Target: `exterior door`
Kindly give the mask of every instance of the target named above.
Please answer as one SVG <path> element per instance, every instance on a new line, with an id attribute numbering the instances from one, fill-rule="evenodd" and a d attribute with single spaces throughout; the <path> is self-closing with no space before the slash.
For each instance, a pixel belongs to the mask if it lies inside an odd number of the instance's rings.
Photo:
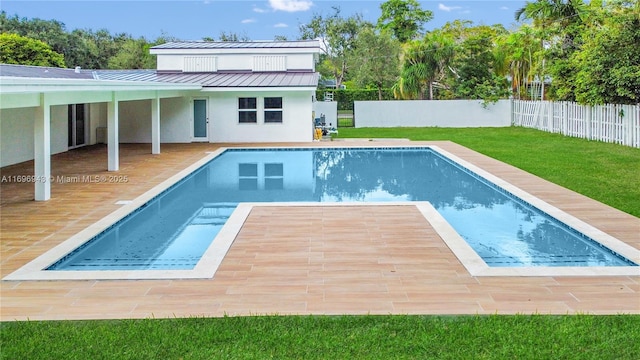
<path id="1" fill-rule="evenodd" d="M 68 148 L 73 148 L 86 145 L 88 140 L 88 132 L 89 128 L 87 118 L 87 108 L 85 104 L 73 104 L 68 106 Z"/>
<path id="2" fill-rule="evenodd" d="M 193 104 L 193 141 L 208 141 L 208 122 L 207 99 L 194 99 Z"/>

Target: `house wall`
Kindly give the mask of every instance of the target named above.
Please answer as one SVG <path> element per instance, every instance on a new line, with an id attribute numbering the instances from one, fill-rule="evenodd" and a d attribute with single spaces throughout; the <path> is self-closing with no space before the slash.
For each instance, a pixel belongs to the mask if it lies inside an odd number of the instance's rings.
<path id="1" fill-rule="evenodd" d="M 34 121 L 36 114 L 36 108 L 32 107 L 25 108 L 5 109 L 0 110 L 0 167 L 6 166 L 34 159 Z M 68 110 L 66 106 L 51 106 L 51 154 L 63 152 L 68 150 Z"/>
<path id="2" fill-rule="evenodd" d="M 503 100 L 482 106 L 482 101 L 474 100 L 418 100 L 414 101 L 358 101 L 354 102 L 355 127 L 506 127 L 511 125 L 511 113 L 510 100 Z"/>
<path id="3" fill-rule="evenodd" d="M 190 123 L 190 96 L 160 99 L 160 143 L 188 143 L 192 141 Z M 123 101 L 119 103 L 119 143 L 151 143 L 151 100 L 139 100 L 137 101 Z M 106 132 L 107 120 L 107 103 L 91 104 L 90 112 L 92 129 L 91 144 L 98 143 L 96 127 L 102 127 Z"/>
<path id="4" fill-rule="evenodd" d="M 178 98 L 161 99 L 160 110 L 160 133 L 161 143 L 187 143 L 192 141 L 191 119 L 192 115 L 192 105 L 189 97 L 182 97 Z"/>
<path id="5" fill-rule="evenodd" d="M 191 106 L 189 97 L 183 97 L 179 98 L 160 99 L 160 139 L 161 143 L 187 143 L 192 142 L 190 112 Z M 119 139 L 120 143 L 151 143 L 151 101 L 148 100 L 120 102 L 119 106 Z"/>
<path id="6" fill-rule="evenodd" d="M 68 105 L 60 105 L 58 106 L 51 106 L 51 154 L 54 154 L 64 152 L 68 150 Z"/>
<path id="7" fill-rule="evenodd" d="M 207 54 L 198 55 L 204 57 L 215 58 L 216 70 L 209 69 L 206 71 L 253 70 L 254 62 L 254 56 L 286 56 L 286 70 L 310 70 L 315 68 L 314 54 L 293 54 L 279 53 L 263 54 L 217 54 L 213 55 Z M 185 71 L 185 57 L 195 55 L 177 54 L 168 55 L 160 54 L 157 57 L 157 69 L 167 71 Z"/>
<path id="8" fill-rule="evenodd" d="M 106 143 L 107 139 L 106 126 L 107 128 L 107 103 L 93 103 L 89 105 L 89 125 L 90 129 L 89 134 L 89 143 L 92 144 L 102 143 Z M 100 134 L 101 138 L 98 138 Z M 100 128 L 100 131 L 97 129 Z"/>
<path id="9" fill-rule="evenodd" d="M 160 106 L 161 129 L 161 143 L 188 143 L 193 141 L 193 99 L 207 99 L 209 116 L 208 137 L 209 142 L 304 142 L 312 140 L 312 91 L 281 92 L 275 91 L 243 91 L 241 92 L 209 92 L 193 93 L 190 97 L 162 99 Z M 138 101 L 121 102 L 119 108 L 119 135 L 121 143 L 151 143 L 151 102 L 148 100 Z M 264 123 L 263 107 L 263 98 L 274 96 L 283 97 L 283 123 Z M 257 124 L 238 123 L 238 97 L 254 97 L 258 99 Z"/>
<path id="10" fill-rule="evenodd" d="M 244 92 L 221 92 L 211 93 L 209 104 L 209 138 L 211 142 L 307 142 L 313 139 L 312 99 L 313 91 L 280 92 L 274 91 L 268 92 L 246 91 Z M 257 124 L 238 123 L 238 97 L 258 97 Z M 274 96 L 283 97 L 283 123 L 264 123 L 263 104 L 264 97 L 272 97 Z"/>
<path id="11" fill-rule="evenodd" d="M 6 109 L 0 110 L 0 166 L 6 166 L 33 159 L 34 155 L 34 120 L 36 108 L 29 107 L 27 108 Z"/>
<path id="12" fill-rule="evenodd" d="M 151 100 L 140 100 L 138 101 L 128 101 L 119 103 L 119 143 L 151 143 Z"/>

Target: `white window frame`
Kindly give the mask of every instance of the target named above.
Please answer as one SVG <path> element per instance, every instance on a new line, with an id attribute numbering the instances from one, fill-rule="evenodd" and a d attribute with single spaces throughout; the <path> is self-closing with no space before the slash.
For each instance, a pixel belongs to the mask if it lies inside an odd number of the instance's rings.
<path id="1" fill-rule="evenodd" d="M 244 96 L 242 97 L 238 97 L 237 105 L 238 109 L 238 124 L 257 124 L 258 122 L 258 108 L 259 98 L 257 97 L 252 97 Z M 255 108 L 241 108 L 240 103 L 241 105 L 241 99 L 254 99 L 255 103 Z M 255 121 L 242 121 L 241 113 L 242 114 L 244 113 L 254 113 L 255 117 Z"/>
<path id="2" fill-rule="evenodd" d="M 284 121 L 284 98 L 281 96 L 268 96 L 264 97 L 262 102 L 263 104 L 264 124 L 282 124 Z M 280 108 L 267 108 L 266 103 L 267 99 L 280 99 Z M 279 121 L 267 121 L 268 118 L 267 113 L 279 113 L 280 117 Z"/>

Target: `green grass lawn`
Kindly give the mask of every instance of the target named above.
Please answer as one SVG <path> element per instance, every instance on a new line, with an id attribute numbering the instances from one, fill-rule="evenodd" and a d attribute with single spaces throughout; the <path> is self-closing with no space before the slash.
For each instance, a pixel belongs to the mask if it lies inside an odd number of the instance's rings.
<path id="1" fill-rule="evenodd" d="M 337 123 L 338 121 L 338 128 L 354 127 L 354 123 L 353 118 L 338 118 Z"/>
<path id="2" fill-rule="evenodd" d="M 50 322 L 15 322 L 2 324 L 2 359 L 268 359 L 544 359 L 637 359 L 640 352 L 640 316 L 592 316 L 584 315 L 562 316 L 523 315 L 505 316 L 387 316 L 280 316 L 172 319 L 160 320 L 118 320 Z"/>
<path id="3" fill-rule="evenodd" d="M 640 315 L 601 316 L 585 315 L 550 316 L 542 315 L 493 316 L 272 316 L 209 318 L 81 321 L 29 321 L 0 323 L 0 359 L 263 359 L 267 358 L 320 359 L 431 359 L 640 359 Z M 640 150 L 616 145 L 570 138 L 522 128 L 449 129 L 437 128 L 398 128 L 394 129 L 340 129 L 340 137 L 391 138 L 408 138 L 414 140 L 450 140 L 520 168 L 634 215 L 640 217 Z"/>

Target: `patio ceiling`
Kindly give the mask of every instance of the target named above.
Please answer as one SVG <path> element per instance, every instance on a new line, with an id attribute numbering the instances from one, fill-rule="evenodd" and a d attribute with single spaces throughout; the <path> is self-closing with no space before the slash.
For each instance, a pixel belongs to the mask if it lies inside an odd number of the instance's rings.
<path id="1" fill-rule="evenodd" d="M 202 89 L 201 85 L 188 83 L 182 84 L 157 82 L 123 81 L 83 79 L 37 78 L 13 77 L 1 76 L 0 81 L 0 109 L 43 106 L 44 96 L 48 105 L 61 105 L 75 103 L 88 103 L 152 99 L 183 96 L 185 91 L 197 91 Z"/>

